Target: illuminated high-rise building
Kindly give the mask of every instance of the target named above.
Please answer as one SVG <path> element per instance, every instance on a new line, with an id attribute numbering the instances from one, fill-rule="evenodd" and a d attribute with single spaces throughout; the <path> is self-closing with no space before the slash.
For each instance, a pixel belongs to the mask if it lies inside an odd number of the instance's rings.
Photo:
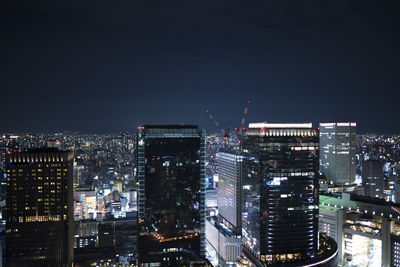
<path id="1" fill-rule="evenodd" d="M 356 160 L 355 158 L 356 150 L 356 122 L 338 122 L 336 123 L 320 123 L 320 172 L 326 177 L 328 181 L 338 185 L 347 185 L 355 183 Z"/>
<path id="2" fill-rule="evenodd" d="M 19 140 L 19 136 L 8 134 L 4 134 L 4 135 L 0 137 L 0 159 L 1 157 L 0 164 L 0 168 L 3 169 L 5 164 L 6 158 L 6 156 L 8 153 L 18 151 L 19 147 L 20 149 Z"/>
<path id="3" fill-rule="evenodd" d="M 6 175 L 4 171 L 5 167 L 6 155 L 11 152 L 18 151 L 20 147 L 19 140 L 19 136 L 17 136 L 9 134 L 5 134 L 2 136 L 0 136 L 0 175 L 1 179 L 0 186 L 0 200 L 3 201 L 6 199 L 6 181 L 5 179 Z"/>
<path id="4" fill-rule="evenodd" d="M 251 258 L 255 258 L 265 264 L 273 264 L 277 263 L 294 264 L 311 261 L 317 256 L 318 244 L 318 130 L 313 128 L 311 123 L 291 124 L 251 123 L 248 129 L 244 131 L 242 142 L 243 156 L 243 173 L 242 180 L 243 196 L 242 219 L 242 241 L 245 253 Z"/>
<path id="5" fill-rule="evenodd" d="M 242 157 L 239 151 L 232 150 L 218 153 L 218 170 L 219 174 L 218 195 L 218 209 L 219 215 L 229 227 L 231 229 L 235 232 L 241 232 L 241 187 L 242 165 Z"/>
<path id="6" fill-rule="evenodd" d="M 387 182 L 384 178 L 383 167 L 384 169 L 384 162 L 377 160 L 372 160 L 362 161 L 362 183 L 364 190 L 364 195 L 369 197 L 376 198 L 384 198 L 384 190 L 387 186 Z"/>
<path id="7" fill-rule="evenodd" d="M 156 126 L 152 125 L 140 127 L 137 134 L 138 188 L 138 211 L 139 227 L 138 248 L 140 265 L 153 264 L 176 266 L 186 264 L 203 264 L 205 256 L 205 132 L 196 126 L 186 125 L 170 125 Z"/>
<path id="8" fill-rule="evenodd" d="M 22 152 L 15 152 L 7 155 L 6 163 L 7 185 L 7 196 L 6 205 L 7 209 L 6 220 L 6 250 L 7 266 L 72 266 L 73 256 L 73 215 L 72 192 L 73 152 L 47 148 L 30 150 Z"/>
<path id="9" fill-rule="evenodd" d="M 242 253 L 241 246 L 241 200 L 242 158 L 240 150 L 228 149 L 224 149 L 218 153 L 218 168 L 219 180 L 217 192 L 218 216 L 213 216 L 206 219 L 206 246 L 208 253 L 210 262 L 219 266 L 229 266 L 234 265 Z"/>
<path id="10" fill-rule="evenodd" d="M 128 132 L 121 132 L 120 135 L 120 141 L 121 149 L 125 151 L 128 151 L 130 148 L 130 142 L 131 138 Z"/>

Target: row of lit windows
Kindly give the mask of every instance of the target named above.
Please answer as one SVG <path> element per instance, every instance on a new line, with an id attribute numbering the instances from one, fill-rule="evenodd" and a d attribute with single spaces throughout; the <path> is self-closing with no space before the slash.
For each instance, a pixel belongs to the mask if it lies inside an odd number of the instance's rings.
<path id="1" fill-rule="evenodd" d="M 67 215 L 64 214 L 62 217 L 60 215 L 52 216 L 19 216 L 18 218 L 18 222 L 22 223 L 25 222 L 38 222 L 57 221 L 61 221 L 62 219 L 65 220 L 67 219 Z"/>
<path id="2" fill-rule="evenodd" d="M 53 199 L 51 200 L 54 201 L 49 204 L 48 202 L 44 202 L 44 205 L 47 206 L 52 205 L 50 206 L 55 206 L 57 204 L 61 204 L 59 203 L 55 203 L 55 200 Z M 35 206 L 31 206 L 33 207 L 27 206 L 25 206 L 25 210 L 35 210 L 38 208 Z M 12 206 L 16 208 L 17 207 L 17 203 L 13 203 Z M 61 209 L 61 206 L 57 206 L 58 209 Z M 67 209 L 67 205 L 66 206 L 65 204 L 64 209 Z M 37 200 L 40 202 L 42 202 L 42 199 L 39 199 L 41 200 Z M 60 199 L 57 199 L 57 201 L 60 201 Z M 29 205 L 28 203 L 25 204 Z M 46 206 L 45 208 L 47 208 Z"/>
<path id="3" fill-rule="evenodd" d="M 15 186 L 11 189 L 15 191 L 24 191 L 31 189 L 29 188 L 19 187 L 18 190 L 17 189 Z M 57 186 L 57 188 L 56 188 L 57 190 L 50 190 L 50 193 L 55 194 L 57 191 L 57 193 L 61 193 L 61 186 Z M 39 190 L 38 193 L 43 193 L 42 189 L 37 189 Z M 67 188 L 67 186 L 64 187 Z M 29 197 L 29 195 L 26 196 Z"/>
<path id="4" fill-rule="evenodd" d="M 270 262 L 268 263 L 279 261 L 291 261 L 297 259 L 301 259 L 301 254 L 299 253 L 293 253 L 295 254 L 290 253 L 288 254 L 284 254 L 266 255 L 262 255 L 260 256 L 260 260 L 264 262 Z"/>
<path id="5" fill-rule="evenodd" d="M 58 179 L 56 180 L 60 180 L 62 179 L 62 175 L 61 174 L 57 174 L 57 175 L 58 176 L 54 177 L 55 176 L 49 177 L 47 175 L 46 180 L 52 179 L 50 180 Z M 16 181 L 16 175 L 14 174 L 10 176 L 9 174 L 7 177 L 7 179 L 9 182 L 11 177 L 13 181 Z M 35 182 L 36 178 L 36 174 L 32 174 L 33 178 L 32 178 Z M 43 180 L 43 177 L 39 176 L 38 178 L 37 176 L 37 180 Z M 17 176 L 23 177 L 22 173 Z M 64 173 L 64 177 L 66 177 L 66 173 Z M 27 180 L 27 177 L 26 178 Z"/>
<path id="6" fill-rule="evenodd" d="M 66 172 L 69 170 L 66 168 L 62 169 L 48 169 L 52 172 L 56 172 L 55 171 L 60 173 L 61 172 L 63 171 Z M 19 172 L 24 172 L 24 169 L 20 168 L 21 169 L 10 169 L 12 170 L 8 169 L 7 171 L 8 173 L 10 172 L 14 173 L 18 171 Z M 39 172 L 43 172 L 43 169 L 39 168 L 37 169 L 29 169 L 29 171 L 35 173 L 36 171 Z"/>

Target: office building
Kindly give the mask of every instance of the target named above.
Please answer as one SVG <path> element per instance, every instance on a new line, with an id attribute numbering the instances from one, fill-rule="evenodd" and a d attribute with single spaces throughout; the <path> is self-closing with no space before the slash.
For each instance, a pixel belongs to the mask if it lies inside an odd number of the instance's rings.
<path id="1" fill-rule="evenodd" d="M 98 230 L 97 228 L 98 222 L 89 220 L 85 221 L 80 220 L 82 221 L 78 221 L 74 222 L 74 249 L 83 248 L 94 248 L 97 246 L 97 242 Z"/>
<path id="2" fill-rule="evenodd" d="M 206 218 L 206 223 L 205 227 L 206 233 L 206 246 L 208 257 L 211 263 L 215 266 L 219 266 L 223 267 L 228 266 L 236 266 L 237 261 L 240 256 L 242 252 L 241 245 L 242 244 L 240 235 L 227 227 L 223 220 L 217 216 Z"/>
<path id="3" fill-rule="evenodd" d="M 383 171 L 384 163 L 379 160 L 370 160 L 362 161 L 362 183 L 364 190 L 364 195 L 369 197 L 376 198 L 384 198 L 384 190 L 387 186 L 387 180 L 384 179 L 384 175 Z"/>
<path id="4" fill-rule="evenodd" d="M 18 151 L 20 148 L 19 140 L 19 136 L 14 135 L 10 134 L 4 134 L 4 135 L 0 137 L 0 169 L 4 169 L 5 168 L 6 158 L 7 154 L 13 152 Z"/>
<path id="5" fill-rule="evenodd" d="M 75 222 L 74 241 L 74 266 L 132 266 L 136 263 L 137 227 L 137 218 L 135 213 L 132 217 L 121 219 L 110 219 L 102 221 L 86 220 Z"/>
<path id="6" fill-rule="evenodd" d="M 388 202 L 384 200 L 344 192 L 335 194 L 323 193 L 320 194 L 320 218 L 319 225 L 320 233 L 325 233 L 335 239 L 338 245 L 338 262 L 344 266 L 400 266 L 400 205 L 392 202 Z"/>
<path id="7" fill-rule="evenodd" d="M 7 182 L 7 190 L 6 241 L 6 248 L 7 266 L 72 266 L 73 256 L 73 207 L 72 184 L 73 162 L 73 152 L 63 151 L 53 148 L 45 148 L 12 153 L 7 156 L 6 164 Z"/>
<path id="8" fill-rule="evenodd" d="M 82 185 L 83 183 L 83 179 L 85 170 L 85 166 L 81 165 L 77 165 L 79 164 L 76 162 L 74 162 L 73 175 L 73 181 L 74 187 L 78 187 Z"/>
<path id="9" fill-rule="evenodd" d="M 205 195 L 206 197 L 206 208 L 209 209 L 213 209 L 217 208 L 218 196 L 218 191 L 215 189 L 206 189 Z"/>
<path id="10" fill-rule="evenodd" d="M 356 122 L 338 122 L 336 123 L 320 123 L 320 168 L 321 174 L 325 176 L 329 182 L 338 185 L 347 185 L 355 183 L 356 159 L 355 160 L 356 140 Z"/>
<path id="11" fill-rule="evenodd" d="M 242 157 L 239 151 L 232 150 L 230 151 L 225 151 L 218 153 L 218 170 L 219 174 L 218 195 L 218 209 L 219 215 L 226 225 L 235 232 L 241 232 L 241 191 L 242 161 Z"/>
<path id="12" fill-rule="evenodd" d="M 242 239 L 244 251 L 250 258 L 254 258 L 265 264 L 293 264 L 297 265 L 306 262 L 311 262 L 318 257 L 318 182 L 318 130 L 313 128 L 311 123 L 288 124 L 278 123 L 250 123 L 249 128 L 244 131 L 242 143 L 243 155 L 243 175 Z"/>
<path id="13" fill-rule="evenodd" d="M 217 193 L 218 205 L 218 216 L 212 217 L 206 219 L 206 246 L 210 261 L 219 266 L 229 266 L 235 264 L 241 254 L 241 187 L 242 165 L 242 157 L 239 150 L 225 149 L 218 153 L 218 166 L 219 180 Z"/>
<path id="14" fill-rule="evenodd" d="M 121 149 L 125 151 L 128 151 L 132 149 L 131 145 L 133 141 L 131 137 L 128 132 L 121 132 L 120 135 L 120 141 Z"/>
<path id="15" fill-rule="evenodd" d="M 139 265 L 155 264 L 186 265 L 204 263 L 205 253 L 205 132 L 196 126 L 188 125 L 139 126 L 137 137 L 138 199 L 139 235 L 138 240 Z"/>

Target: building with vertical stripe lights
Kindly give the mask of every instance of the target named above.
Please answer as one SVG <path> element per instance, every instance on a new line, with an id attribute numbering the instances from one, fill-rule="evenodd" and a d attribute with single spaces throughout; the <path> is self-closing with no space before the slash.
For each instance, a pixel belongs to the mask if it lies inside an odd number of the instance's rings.
<path id="1" fill-rule="evenodd" d="M 73 244 L 72 235 L 73 225 L 72 184 L 73 152 L 67 151 L 61 151 L 57 149 L 46 148 L 30 150 L 22 152 L 14 152 L 7 155 L 6 163 L 7 185 L 7 196 L 6 205 L 7 209 L 6 220 L 6 256 L 7 266 L 72 266 L 73 258 Z"/>
<path id="2" fill-rule="evenodd" d="M 319 137 L 318 130 L 312 127 L 312 123 L 251 123 L 244 133 L 242 141 L 243 157 L 243 174 L 242 179 L 243 196 L 242 219 L 242 240 L 244 251 L 248 257 L 258 263 L 257 265 L 313 266 L 317 262 L 326 262 L 323 264 L 334 261 L 338 250 L 332 245 L 327 245 L 328 249 L 321 251 L 322 246 L 318 247 L 318 171 Z M 320 240 L 322 244 L 336 244 L 330 237 Z"/>

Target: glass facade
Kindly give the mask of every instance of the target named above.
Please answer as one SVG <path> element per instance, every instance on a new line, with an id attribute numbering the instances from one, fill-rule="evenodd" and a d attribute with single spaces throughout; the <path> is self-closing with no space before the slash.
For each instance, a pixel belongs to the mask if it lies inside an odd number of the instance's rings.
<path id="1" fill-rule="evenodd" d="M 320 126 L 320 171 L 327 179 L 335 184 L 340 185 L 353 184 L 355 181 L 356 161 L 355 163 L 356 137 L 356 123 L 345 122 L 347 123 L 321 123 Z"/>
<path id="2" fill-rule="evenodd" d="M 235 232 L 241 232 L 241 186 L 242 164 L 242 157 L 238 151 L 226 151 L 218 153 L 218 172 L 219 176 L 218 191 L 218 213 Z"/>
<path id="3" fill-rule="evenodd" d="M 243 151 L 243 173 L 242 180 L 243 196 L 242 219 L 242 235 L 245 248 L 262 262 L 271 263 L 282 263 L 315 258 L 318 247 L 318 174 L 318 130 L 311 128 L 297 128 L 295 124 L 293 128 L 251 128 L 246 130 L 242 141 Z"/>
<path id="4" fill-rule="evenodd" d="M 374 198 L 384 198 L 384 189 L 387 188 L 387 180 L 384 179 L 384 175 L 383 171 L 384 163 L 379 160 L 368 160 L 362 162 L 362 184 L 364 188 L 364 195 Z"/>
<path id="5" fill-rule="evenodd" d="M 205 258 L 205 242 L 204 238 L 205 218 L 205 132 L 196 126 L 145 126 L 139 128 L 138 137 L 138 178 L 139 182 L 138 199 L 139 234 L 138 245 L 140 264 L 153 263 L 176 265 L 200 262 Z"/>

